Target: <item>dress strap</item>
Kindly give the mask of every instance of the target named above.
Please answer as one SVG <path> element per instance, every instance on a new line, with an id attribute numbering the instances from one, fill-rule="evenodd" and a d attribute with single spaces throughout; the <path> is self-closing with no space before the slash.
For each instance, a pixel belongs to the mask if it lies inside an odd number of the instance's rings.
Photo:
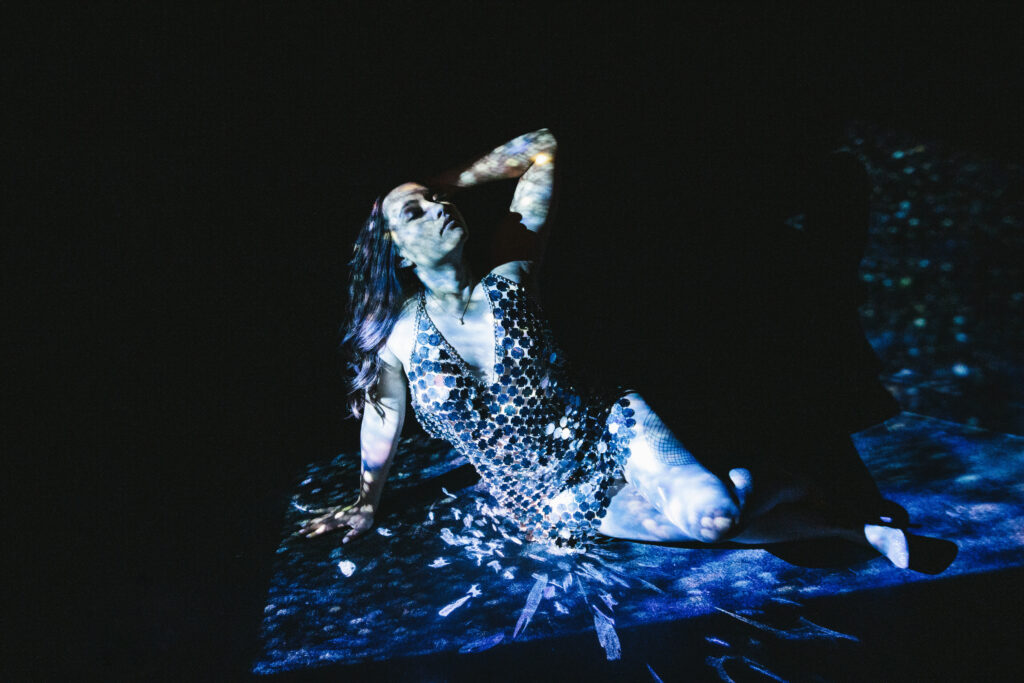
<path id="1" fill-rule="evenodd" d="M 418 297 L 413 333 L 413 340 L 411 346 L 409 362 L 408 368 L 413 368 L 420 331 L 422 318 L 425 313 L 425 304 L 424 291 L 420 289 Z"/>

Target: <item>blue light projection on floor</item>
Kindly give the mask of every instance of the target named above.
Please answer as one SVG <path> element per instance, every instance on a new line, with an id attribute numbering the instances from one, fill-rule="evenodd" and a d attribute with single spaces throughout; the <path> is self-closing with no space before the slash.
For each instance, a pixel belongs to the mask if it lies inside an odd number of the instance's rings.
<path id="1" fill-rule="evenodd" d="M 518 641 L 549 638 L 591 629 L 608 660 L 621 657 L 619 631 L 642 624 L 688 618 L 720 610 L 755 622 L 757 610 L 772 602 L 797 604 L 809 598 L 932 579 L 929 575 L 897 570 L 879 557 L 848 566 L 817 568 L 796 566 L 760 549 L 674 548 L 614 541 L 581 555 L 556 555 L 535 544 L 521 543 L 508 528 L 497 526 L 481 513 L 490 497 L 474 485 L 451 489 L 465 476 L 445 444 L 407 440 L 388 495 L 393 505 L 367 537 L 342 549 L 330 535 L 313 541 L 289 537 L 281 544 L 263 625 L 265 649 L 254 670 L 263 674 L 331 663 L 353 663 L 445 651 L 476 652 Z M 921 534 L 956 539 L 961 553 L 943 577 L 1024 565 L 1024 439 L 906 413 L 856 436 L 855 441 L 883 491 L 906 507 Z M 357 473 L 353 454 L 343 454 L 332 464 L 311 465 L 285 520 L 289 529 L 308 516 L 304 509 L 347 498 Z"/>
<path id="2" fill-rule="evenodd" d="M 581 555 L 558 555 L 519 540 L 514 530 L 485 515 L 491 499 L 446 444 L 414 438 L 403 440 L 376 530 L 342 549 L 335 534 L 313 540 L 285 537 L 279 548 L 262 627 L 263 648 L 253 671 L 264 674 L 440 653 L 495 652 L 518 643 L 591 633 L 592 655 L 613 660 L 630 657 L 620 636 L 634 628 L 715 613 L 728 615 L 738 625 L 785 640 L 825 639 L 860 648 L 858 634 L 841 632 L 798 615 L 803 605 L 813 598 L 1024 566 L 1024 439 L 998 432 L 1024 433 L 1024 368 L 1009 350 L 1024 347 L 1024 230 L 1024 207 L 1017 191 L 1024 177 L 1021 167 L 968 158 L 933 143 L 924 144 L 867 124 L 853 124 L 848 131 L 848 146 L 859 154 L 876 184 L 869 245 L 861 270 L 870 300 L 861 310 L 865 332 L 886 366 L 885 382 L 908 412 L 856 435 L 855 443 L 885 494 L 906 507 L 919 534 L 956 540 L 961 554 L 939 578 L 898 570 L 880 558 L 852 557 L 850 547 L 811 568 L 792 554 L 745 548 L 676 548 L 612 541 Z M 308 467 L 285 518 L 286 535 L 311 516 L 308 510 L 350 501 L 358 474 L 358 455 L 353 451 Z M 729 680 L 724 667 L 731 661 L 771 679 L 782 680 L 752 658 L 756 652 L 720 632 L 704 637 L 717 654 L 706 658 L 704 675 Z M 768 623 L 779 609 L 796 610 L 797 620 L 781 630 Z"/>

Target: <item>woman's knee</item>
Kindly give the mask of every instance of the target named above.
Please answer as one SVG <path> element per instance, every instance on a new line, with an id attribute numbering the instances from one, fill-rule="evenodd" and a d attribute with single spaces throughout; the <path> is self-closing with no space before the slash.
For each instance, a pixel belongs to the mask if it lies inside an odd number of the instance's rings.
<path id="1" fill-rule="evenodd" d="M 641 450 L 650 456 L 652 465 L 667 467 L 696 465 L 698 461 L 639 394 L 632 392 L 624 397 L 630 404 L 623 409 L 624 414 L 628 414 L 634 434 L 631 448 Z"/>

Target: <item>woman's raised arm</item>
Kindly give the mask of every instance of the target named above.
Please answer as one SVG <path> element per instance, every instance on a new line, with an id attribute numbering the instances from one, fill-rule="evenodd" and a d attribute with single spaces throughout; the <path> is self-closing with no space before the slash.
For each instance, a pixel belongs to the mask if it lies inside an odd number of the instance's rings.
<path id="1" fill-rule="evenodd" d="M 535 131 L 521 135 L 499 146 L 483 156 L 465 165 L 442 174 L 435 180 L 440 189 L 464 188 L 495 180 L 520 178 L 509 210 L 522 216 L 521 222 L 530 231 L 539 232 L 547 222 L 554 186 L 554 171 L 557 142 L 550 130 L 542 128 Z"/>
<path id="2" fill-rule="evenodd" d="M 405 417 L 407 381 L 399 360 L 385 345 L 380 354 L 383 366 L 377 387 L 378 402 L 381 412 L 375 411 L 368 400 L 363 412 L 360 434 L 361 469 L 359 497 L 354 504 L 327 509 L 322 515 L 305 523 L 298 533 L 307 537 L 313 537 L 338 528 L 347 527 L 348 531 L 341 541 L 346 543 L 372 527 L 386 479 L 398 445 Z"/>

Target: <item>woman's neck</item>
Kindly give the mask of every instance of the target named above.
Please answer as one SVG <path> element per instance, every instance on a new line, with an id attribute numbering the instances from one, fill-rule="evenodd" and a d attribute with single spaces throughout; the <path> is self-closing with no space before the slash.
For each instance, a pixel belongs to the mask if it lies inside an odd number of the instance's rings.
<path id="1" fill-rule="evenodd" d="M 471 272 L 463 259 L 456 262 L 441 264 L 428 268 L 417 267 L 417 274 L 424 286 L 428 295 L 446 307 L 460 307 L 464 305 L 474 285 Z"/>

